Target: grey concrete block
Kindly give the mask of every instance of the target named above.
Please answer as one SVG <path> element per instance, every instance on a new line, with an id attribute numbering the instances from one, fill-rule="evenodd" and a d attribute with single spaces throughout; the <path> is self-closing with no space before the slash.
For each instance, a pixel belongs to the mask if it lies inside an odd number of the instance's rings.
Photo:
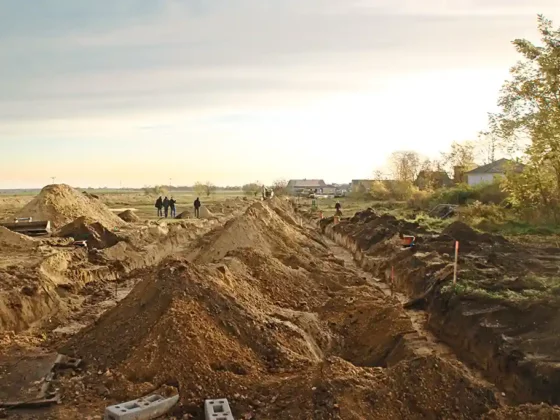
<path id="1" fill-rule="evenodd" d="M 114 405 L 106 408 L 105 413 L 104 420 L 149 420 L 154 419 L 168 412 L 179 400 L 179 395 L 174 396 L 169 398 L 165 398 L 159 395 L 155 394 L 135 400 Z"/>
<path id="2" fill-rule="evenodd" d="M 229 404 L 227 399 L 213 399 L 205 401 L 205 416 L 206 420 L 234 420 Z"/>

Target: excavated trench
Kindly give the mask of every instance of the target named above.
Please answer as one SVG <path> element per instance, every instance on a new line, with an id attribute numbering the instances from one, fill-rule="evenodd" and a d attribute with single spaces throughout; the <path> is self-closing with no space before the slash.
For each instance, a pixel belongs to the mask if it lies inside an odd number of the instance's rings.
<path id="1" fill-rule="evenodd" d="M 398 256 L 390 251 L 400 247 L 391 241 L 398 240 L 397 232 L 415 229 L 400 221 L 397 230 L 388 230 L 382 223 L 383 215 L 373 219 L 373 224 L 379 226 L 370 232 L 366 224 L 359 224 L 352 228 L 340 228 L 332 223 L 319 223 L 319 229 L 334 243 L 339 255 L 345 251 L 348 258 L 366 272 L 384 279 L 384 281 L 370 280 L 388 295 L 395 295 L 405 307 L 422 308 L 418 310 L 404 309 L 420 335 L 430 343 L 429 347 L 448 358 L 459 358 L 470 366 L 470 373 L 481 380 L 485 377 L 501 388 L 510 401 L 519 404 L 530 402 L 556 404 L 560 401 L 556 392 L 560 379 L 556 359 L 552 359 L 554 351 L 545 347 L 539 349 L 537 343 L 529 350 L 534 353 L 542 353 L 540 358 L 522 353 L 513 346 L 520 340 L 505 336 L 525 335 L 540 341 L 547 340 L 546 330 L 550 328 L 550 334 L 555 334 L 557 316 L 551 312 L 554 305 L 547 303 L 523 316 L 523 310 L 486 300 L 456 300 L 452 302 L 440 296 L 439 285 L 452 274 L 452 268 L 446 260 L 449 247 L 434 252 L 432 248 L 437 247 L 437 238 L 427 247 L 420 247 L 416 253 L 399 251 Z M 476 250 L 472 259 L 478 267 L 489 271 L 488 263 L 493 254 L 486 260 L 476 255 Z M 502 245 L 503 239 L 474 234 L 467 231 L 472 236 L 472 241 L 497 241 Z M 557 258 L 555 250 L 551 249 L 554 255 L 537 255 L 544 261 Z M 505 243 L 506 250 L 514 256 L 517 251 Z M 473 249 L 479 248 L 465 240 L 466 246 Z M 392 264 L 398 273 L 395 278 L 391 271 Z M 391 279 L 396 279 L 393 285 L 395 293 L 390 290 Z M 477 275 L 484 280 L 484 271 Z M 315 225 L 317 219 L 308 222 Z M 531 257 L 523 255 L 521 260 Z M 517 316 L 520 321 L 512 321 Z"/>
<path id="2" fill-rule="evenodd" d="M 77 407 L 82 412 L 99 412 L 107 403 L 107 397 L 115 402 L 131 400 L 152 390 L 172 384 L 180 393 L 180 401 L 172 414 L 180 418 L 186 414 L 202 419 L 201 401 L 212 396 L 227 396 L 236 418 L 257 419 L 363 419 L 442 418 L 477 419 L 506 402 L 500 391 L 458 360 L 453 351 L 426 329 L 427 312 L 404 309 L 405 296 L 392 291 L 361 265 L 360 250 L 342 236 L 328 238 L 317 233 L 314 227 L 302 224 L 287 205 L 279 202 L 253 204 L 246 212 L 196 239 L 183 232 L 167 235 L 166 239 L 139 249 L 129 242 L 117 244 L 93 257 L 93 262 L 132 281 L 121 289 L 118 306 L 114 304 L 97 319 L 105 300 L 90 302 L 96 321 L 77 332 L 68 327 L 68 340 L 56 347 L 60 352 L 83 359 L 89 372 L 81 378 L 81 386 L 90 391 L 87 407 Z M 57 386 L 74 396 L 75 382 L 61 378 Z M 53 418 L 67 419 L 74 418 L 61 407 Z M 96 282 L 85 284 L 84 293 L 90 293 Z"/>
<path id="3" fill-rule="evenodd" d="M 402 305 L 410 300 L 403 294 L 390 289 L 390 286 L 376 278 L 370 273 L 359 267 L 360 262 L 364 261 L 363 255 L 355 243 L 345 236 L 332 232 L 326 236 L 326 241 L 335 256 L 345 262 L 345 266 L 357 271 L 368 283 L 372 288 L 378 291 L 386 299 L 379 304 L 386 307 L 390 301 L 396 301 L 400 312 L 399 317 L 410 322 L 410 331 L 405 332 L 390 340 L 379 339 L 379 345 L 386 350 L 373 366 L 389 367 L 407 358 L 422 356 L 434 355 L 460 363 L 453 349 L 437 338 L 432 332 L 427 329 L 428 319 L 428 313 L 422 310 L 402 309 Z M 497 400 L 505 402 L 506 400 L 500 391 L 492 384 L 486 380 L 480 371 L 471 369 L 461 363 L 465 375 L 474 378 L 492 389 Z M 383 330 L 384 326 L 394 324 L 395 317 L 385 317 L 373 326 L 373 330 Z M 359 365 L 355 360 L 347 359 L 353 363 Z"/>

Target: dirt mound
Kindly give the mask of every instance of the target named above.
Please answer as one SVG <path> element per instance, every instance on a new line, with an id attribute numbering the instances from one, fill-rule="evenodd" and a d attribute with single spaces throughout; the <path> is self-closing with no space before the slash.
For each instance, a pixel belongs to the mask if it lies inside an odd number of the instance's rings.
<path id="1" fill-rule="evenodd" d="M 448 226 L 442 231 L 442 235 L 450 237 L 460 242 L 472 243 L 476 242 L 489 244 L 496 243 L 507 243 L 507 241 L 502 237 L 498 235 L 492 235 L 485 233 L 480 233 L 474 230 L 474 229 L 463 222 L 459 221 L 455 221 Z"/>
<path id="2" fill-rule="evenodd" d="M 213 218 L 214 216 L 206 206 L 202 205 L 201 206 L 199 210 L 199 217 L 202 218 Z"/>
<path id="3" fill-rule="evenodd" d="M 14 247 L 19 249 L 26 248 L 34 248 L 38 246 L 37 242 L 31 238 L 12 231 L 0 225 L 0 246 L 3 247 L 10 248 Z"/>
<path id="4" fill-rule="evenodd" d="M 171 383 L 178 382 L 183 402 L 204 398 L 210 395 L 234 395 L 254 382 L 259 382 L 259 376 L 267 369 L 279 365 L 289 366 L 289 352 L 281 350 L 277 341 L 272 338 L 276 332 L 274 328 L 265 328 L 266 316 L 236 302 L 223 273 L 216 268 L 199 268 L 184 262 L 167 263 L 165 268 L 137 286 L 119 306 L 105 314 L 94 327 L 75 336 L 64 349 L 80 355 L 96 365 L 111 369 L 117 369 L 133 382 Z M 105 342 L 111 342 L 111 346 L 101 345 Z M 261 332 L 256 336 L 256 329 Z"/>
<path id="5" fill-rule="evenodd" d="M 138 222 L 141 220 L 133 211 L 129 210 L 125 210 L 125 211 L 117 215 L 123 220 L 123 221 L 131 223 Z"/>
<path id="6" fill-rule="evenodd" d="M 442 232 L 443 235 L 447 235 L 460 242 L 466 241 L 471 242 L 478 241 L 480 238 L 480 234 L 476 232 L 473 228 L 460 221 L 455 221 L 445 228 Z"/>
<path id="7" fill-rule="evenodd" d="M 515 407 L 507 407 L 489 412 L 489 413 L 482 417 L 483 420 L 560 420 L 560 407 L 553 407 L 543 404 L 540 405 L 523 405 Z"/>
<path id="8" fill-rule="evenodd" d="M 81 217 L 64 226 L 55 233 L 55 236 L 62 237 L 72 237 L 75 241 L 85 240 L 90 248 L 104 249 L 115 245 L 120 241 L 119 237 L 114 233 L 109 230 L 99 222 L 89 223 L 88 222 L 86 217 Z"/>
<path id="9" fill-rule="evenodd" d="M 34 220 L 50 220 L 56 229 L 80 217 L 84 216 L 93 221 L 98 221 L 110 229 L 121 226 L 125 223 L 99 200 L 83 194 L 64 184 L 56 184 L 44 187 L 42 191 L 36 197 L 17 213 L 17 217 L 33 217 Z"/>
<path id="10" fill-rule="evenodd" d="M 194 213 L 191 211 L 183 211 L 174 218 L 177 219 L 190 219 L 194 217 Z"/>
<path id="11" fill-rule="evenodd" d="M 290 254 L 302 246 L 318 249 L 318 244 L 309 241 L 308 237 L 301 233 L 296 226 L 286 223 L 289 219 L 280 217 L 273 207 L 262 202 L 256 202 L 247 209 L 245 213 L 226 223 L 223 228 L 204 237 L 195 245 L 190 259 L 199 263 L 206 263 L 222 259 L 230 251 L 242 248 L 255 248 L 266 253 L 285 253 Z"/>

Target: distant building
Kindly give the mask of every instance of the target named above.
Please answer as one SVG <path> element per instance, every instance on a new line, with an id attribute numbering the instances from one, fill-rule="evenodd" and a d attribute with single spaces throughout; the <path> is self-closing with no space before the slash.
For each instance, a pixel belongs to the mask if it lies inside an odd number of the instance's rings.
<path id="1" fill-rule="evenodd" d="M 322 193 L 322 189 L 327 186 L 324 180 L 318 179 L 312 179 L 310 180 L 305 179 L 301 180 L 291 180 L 288 182 L 287 189 L 290 195 L 298 195 L 307 192 L 313 192 Z"/>
<path id="2" fill-rule="evenodd" d="M 453 185 L 453 182 L 449 176 L 446 171 L 435 171 L 423 170 L 419 172 L 419 173 L 414 183 L 419 189 L 423 190 L 433 188 L 438 188 L 447 187 Z"/>
<path id="3" fill-rule="evenodd" d="M 337 187 L 333 185 L 326 185 L 321 189 L 321 193 L 325 195 L 335 195 L 337 191 Z"/>
<path id="4" fill-rule="evenodd" d="M 364 193 L 368 191 L 370 191 L 372 186 L 375 181 L 374 180 L 366 179 L 354 179 L 356 180 L 352 180 L 351 185 L 350 191 L 354 193 Z"/>
<path id="5" fill-rule="evenodd" d="M 525 165 L 506 159 L 501 159 L 486 165 L 484 165 L 465 173 L 469 185 L 473 186 L 485 183 L 492 183 L 497 179 L 504 176 L 510 170 L 517 172 L 522 172 Z"/>

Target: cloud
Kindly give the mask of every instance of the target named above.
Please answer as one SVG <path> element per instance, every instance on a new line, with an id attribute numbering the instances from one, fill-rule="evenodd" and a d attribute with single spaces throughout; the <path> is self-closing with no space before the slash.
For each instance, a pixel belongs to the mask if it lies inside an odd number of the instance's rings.
<path id="1" fill-rule="evenodd" d="M 2 2 L 0 16 L 10 24 L 0 29 L 0 60 L 2 67 L 0 113 L 2 119 L 32 119 L 97 116 L 105 112 L 126 113 L 165 109 L 183 109 L 195 112 L 208 108 L 271 106 L 288 106 L 343 91 L 359 91 L 392 74 L 404 75 L 434 69 L 510 65 L 515 52 L 507 46 L 509 40 L 533 27 L 537 7 L 551 8 L 554 2 L 543 0 L 529 8 L 524 2 L 486 1 L 427 1 L 347 0 L 272 0 L 264 2 L 253 0 L 219 1 L 104 1 L 81 3 L 67 1 L 56 2 L 39 1 L 33 9 L 14 1 Z"/>

